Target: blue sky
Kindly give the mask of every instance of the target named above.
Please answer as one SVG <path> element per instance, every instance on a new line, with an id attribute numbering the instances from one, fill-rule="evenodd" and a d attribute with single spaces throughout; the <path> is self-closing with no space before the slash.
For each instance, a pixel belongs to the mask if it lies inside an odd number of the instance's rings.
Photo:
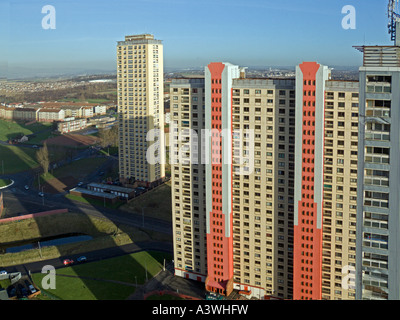
<path id="1" fill-rule="evenodd" d="M 354 49 L 353 45 L 391 44 L 387 30 L 387 0 L 113 0 L 7 0 L 0 0 L 0 18 L 8 27 L 8 53 L 7 58 L 9 67 L 38 68 L 97 68 L 106 70 L 115 69 L 116 51 L 116 42 L 130 34 L 151 33 L 164 44 L 164 61 L 166 67 L 200 67 L 211 61 L 226 61 L 243 66 L 293 66 L 304 61 L 316 61 L 328 65 L 357 66 L 361 64 L 361 54 Z M 43 5 L 53 5 L 56 10 L 56 30 L 43 30 L 41 23 L 44 16 L 41 12 Z M 353 5 L 356 9 L 356 30 L 344 30 L 341 23 L 344 16 L 341 11 L 344 5 Z M 0 49 L 0 61 L 4 61 L 5 51 Z M 7 35 L 3 29 L 0 35 L 5 40 Z"/>

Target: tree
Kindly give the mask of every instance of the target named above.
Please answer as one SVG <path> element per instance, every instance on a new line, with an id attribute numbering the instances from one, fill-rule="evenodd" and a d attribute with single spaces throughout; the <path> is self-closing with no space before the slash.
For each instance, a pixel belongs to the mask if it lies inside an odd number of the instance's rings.
<path id="1" fill-rule="evenodd" d="M 42 148 L 41 148 L 37 151 L 36 156 L 38 162 L 43 169 L 43 171 L 45 175 L 48 173 L 49 165 L 50 163 L 48 150 L 47 145 L 45 142 Z"/>
<path id="2" fill-rule="evenodd" d="M 107 130 L 102 128 L 100 129 L 99 130 L 99 135 L 98 135 L 100 139 L 100 145 L 102 148 L 106 148 L 106 147 L 110 146 L 110 141 L 109 130 Z"/>
<path id="3" fill-rule="evenodd" d="M 116 126 L 111 127 L 113 128 L 105 128 L 99 129 L 99 132 L 100 144 L 102 148 L 110 147 L 114 147 L 118 146 L 118 127 Z"/>

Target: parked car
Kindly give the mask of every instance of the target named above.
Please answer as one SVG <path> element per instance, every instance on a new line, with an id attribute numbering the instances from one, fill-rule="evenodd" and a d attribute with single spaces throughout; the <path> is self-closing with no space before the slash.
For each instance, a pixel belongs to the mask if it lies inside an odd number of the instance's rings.
<path id="1" fill-rule="evenodd" d="M 44 193 L 43 192 L 39 192 L 38 194 L 40 197 L 44 197 Z"/>
<path id="2" fill-rule="evenodd" d="M 86 262 L 87 258 L 84 256 L 79 256 L 81 257 L 77 258 L 77 262 L 81 263 Z"/>
<path id="3" fill-rule="evenodd" d="M 25 280 L 25 284 L 31 294 L 35 293 L 37 291 L 31 283 L 27 280 Z"/>
<path id="4" fill-rule="evenodd" d="M 29 190 L 29 186 L 27 185 L 24 186 L 25 190 Z"/>
<path id="5" fill-rule="evenodd" d="M 71 259 L 65 259 L 63 262 L 63 263 L 65 266 L 73 264 L 75 262 Z"/>
<path id="6" fill-rule="evenodd" d="M 15 286 L 9 286 L 7 289 L 7 291 L 9 298 L 15 297 L 17 293 L 16 290 Z"/>
<path id="7" fill-rule="evenodd" d="M 31 146 L 34 148 L 40 148 L 36 145 Z"/>
<path id="8" fill-rule="evenodd" d="M 18 284 L 18 291 L 20 292 L 20 296 L 21 295 L 24 297 L 28 296 L 28 292 L 26 288 L 21 284 Z"/>

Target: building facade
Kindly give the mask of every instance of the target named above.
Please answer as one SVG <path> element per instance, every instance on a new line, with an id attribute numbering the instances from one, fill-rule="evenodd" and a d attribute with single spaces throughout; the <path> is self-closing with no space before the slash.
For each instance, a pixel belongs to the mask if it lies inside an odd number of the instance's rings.
<path id="1" fill-rule="evenodd" d="M 73 117 L 69 118 L 65 118 L 64 121 L 60 122 L 57 123 L 57 131 L 61 133 L 62 134 L 77 131 L 82 130 L 86 128 L 88 124 L 86 119 L 76 119 Z"/>
<path id="2" fill-rule="evenodd" d="M 42 122 L 52 122 L 63 121 L 65 117 L 65 113 L 64 110 L 60 109 L 41 108 L 37 113 L 37 121 Z"/>
<path id="3" fill-rule="evenodd" d="M 233 244 L 234 288 L 250 296 L 262 299 L 272 297 L 291 300 L 293 288 L 293 242 L 294 180 L 295 108 L 295 80 L 291 78 L 285 79 L 247 79 L 242 77 L 233 80 L 232 91 L 232 130 L 242 130 L 238 140 L 235 134 L 233 142 L 233 155 L 244 159 L 250 154 L 254 155 L 249 172 L 233 173 L 232 182 Z M 246 130 L 253 133 L 251 140 Z M 238 169 L 238 164 L 234 164 L 234 169 Z"/>
<path id="4" fill-rule="evenodd" d="M 187 164 L 171 162 L 175 275 L 204 282 L 208 291 L 229 295 L 234 289 L 247 296 L 262 299 L 355 299 L 354 277 L 356 245 L 359 85 L 358 81 L 331 81 L 330 69 L 315 62 L 306 62 L 298 66 L 296 78 L 247 79 L 238 67 L 225 63 L 212 63 L 206 68 L 205 79 L 173 79 L 170 87 L 171 107 L 171 135 L 179 136 L 176 141 L 170 140 L 170 159 L 175 159 L 181 155 L 191 159 Z M 186 146 L 191 139 L 190 133 L 199 136 L 197 145 Z M 224 129 L 230 132 L 230 139 L 224 141 L 225 135 L 220 136 Z M 202 129 L 209 133 L 199 137 Z"/>
<path id="5" fill-rule="evenodd" d="M 174 257 L 175 265 L 175 275 L 199 281 L 205 282 L 207 274 L 206 223 L 205 198 L 205 168 L 201 158 L 202 143 L 201 139 L 195 140 L 195 136 L 201 137 L 201 133 L 205 126 L 205 87 L 204 78 L 193 78 L 189 79 L 173 79 L 170 87 L 171 105 L 169 156 L 171 167 L 171 187 Z M 194 145 L 189 144 L 193 141 Z"/>
<path id="6" fill-rule="evenodd" d="M 314 62 L 304 62 L 296 67 L 296 115 L 295 192 L 294 203 L 295 207 L 294 218 L 294 277 L 293 298 L 301 300 L 321 300 L 322 241 L 323 186 L 324 154 L 324 107 L 325 83 L 330 77 L 330 71 L 327 67 Z"/>
<path id="7" fill-rule="evenodd" d="M 118 99 L 119 141 L 119 169 L 121 181 L 130 181 L 135 180 L 147 185 L 157 184 L 164 180 L 165 174 L 164 120 L 163 101 L 163 46 L 161 40 L 155 40 L 153 35 L 140 35 L 126 36 L 124 41 L 119 41 L 117 45 L 117 65 Z"/>
<path id="8" fill-rule="evenodd" d="M 170 87 L 171 111 L 170 132 L 171 136 L 195 130 L 199 138 L 196 148 L 201 154 L 182 148 L 189 140 L 184 135 L 177 141 L 170 140 L 170 160 L 182 153 L 197 155 L 189 164 L 171 163 L 173 220 L 174 229 L 175 267 L 176 275 L 204 282 L 207 290 L 227 296 L 235 289 L 249 296 L 263 299 L 267 297 L 292 298 L 293 248 L 295 105 L 295 79 L 246 79 L 238 67 L 227 63 L 212 63 L 206 68 L 205 79 L 173 79 Z M 204 128 L 206 133 L 200 137 L 200 133 Z"/>
<path id="9" fill-rule="evenodd" d="M 400 62 L 398 58 L 400 53 L 400 46 L 366 46 L 357 48 L 363 53 L 363 64 L 359 71 L 360 90 L 359 143 L 359 154 L 357 208 L 357 243 L 356 288 L 357 299 L 374 300 L 400 300 L 400 257 L 398 253 L 400 249 L 400 211 L 399 184 L 400 170 L 399 163 L 400 149 L 398 120 L 400 120 Z"/>
<path id="10" fill-rule="evenodd" d="M 324 161 L 323 208 L 322 225 L 323 229 L 322 242 L 322 269 L 321 298 L 325 300 L 355 300 L 355 288 L 356 236 L 358 149 L 359 84 L 355 81 L 347 81 L 327 80 L 325 87 L 325 122 Z"/>

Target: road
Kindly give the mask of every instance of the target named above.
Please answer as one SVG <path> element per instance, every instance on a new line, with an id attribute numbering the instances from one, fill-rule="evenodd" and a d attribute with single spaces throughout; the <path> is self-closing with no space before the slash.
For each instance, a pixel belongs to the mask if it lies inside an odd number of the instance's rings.
<path id="1" fill-rule="evenodd" d="M 173 251 L 172 244 L 163 242 L 154 242 L 151 241 L 147 242 L 139 242 L 118 247 L 114 247 L 83 253 L 77 255 L 63 256 L 58 258 L 39 261 L 18 265 L 2 268 L 2 270 L 6 270 L 8 273 L 13 272 L 20 272 L 24 275 L 28 274 L 29 272 L 34 273 L 42 272 L 44 266 L 53 266 L 55 269 L 64 267 L 63 262 L 64 259 L 73 259 L 75 262 L 78 257 L 83 255 L 87 258 L 87 262 L 92 262 L 111 258 L 127 254 L 129 254 L 145 250 L 151 250 L 164 252 L 172 254 Z"/>

